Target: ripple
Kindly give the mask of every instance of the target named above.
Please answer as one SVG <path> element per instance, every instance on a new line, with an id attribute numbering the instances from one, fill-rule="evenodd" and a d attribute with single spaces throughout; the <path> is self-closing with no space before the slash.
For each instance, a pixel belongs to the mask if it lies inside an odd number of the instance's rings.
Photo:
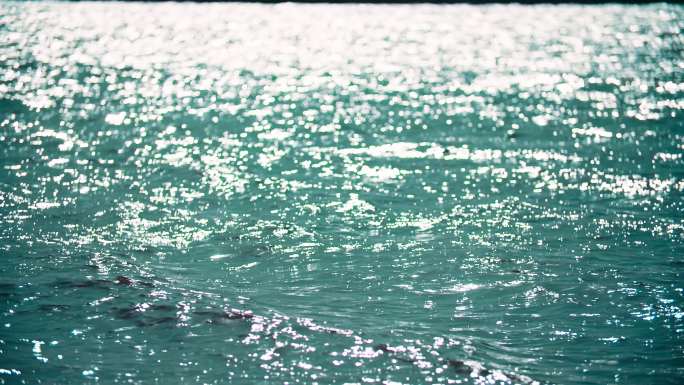
<path id="1" fill-rule="evenodd" d="M 0 251 L 3 261 L 0 289 L 0 382 L 83 381 L 218 383 L 224 382 L 457 383 L 680 383 L 684 323 L 681 282 L 683 165 L 682 104 L 682 8 L 672 5 L 445 5 L 9 3 L 0 4 Z"/>

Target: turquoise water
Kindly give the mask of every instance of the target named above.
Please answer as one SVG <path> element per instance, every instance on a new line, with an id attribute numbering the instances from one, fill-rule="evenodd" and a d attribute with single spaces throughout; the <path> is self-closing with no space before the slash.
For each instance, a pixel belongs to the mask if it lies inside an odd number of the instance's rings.
<path id="1" fill-rule="evenodd" d="M 1 3 L 0 16 L 0 384 L 329 384 L 453 384 L 457 383 L 674 384 L 684 383 L 684 37 L 684 8 L 665 4 L 645 6 L 433 6 L 57 3 Z"/>

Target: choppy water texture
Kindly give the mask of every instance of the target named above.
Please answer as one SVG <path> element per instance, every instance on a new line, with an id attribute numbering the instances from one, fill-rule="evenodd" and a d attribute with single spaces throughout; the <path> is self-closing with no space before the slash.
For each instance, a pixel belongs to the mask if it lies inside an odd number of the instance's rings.
<path id="1" fill-rule="evenodd" d="M 684 380 L 684 233 L 683 229 L 684 151 L 684 8 L 676 6 L 398 6 L 1 3 L 0 15 L 0 383 L 53 384 L 402 383 L 681 384 Z"/>

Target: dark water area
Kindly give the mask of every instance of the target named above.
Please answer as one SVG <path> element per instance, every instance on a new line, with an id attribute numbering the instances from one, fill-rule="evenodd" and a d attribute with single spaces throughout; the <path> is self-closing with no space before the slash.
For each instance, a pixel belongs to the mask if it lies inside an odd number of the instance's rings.
<path id="1" fill-rule="evenodd" d="M 681 384 L 684 380 L 684 37 L 684 7 L 673 5 L 421 5 L 61 3 L 0 3 L 0 384 L 245 384 Z"/>

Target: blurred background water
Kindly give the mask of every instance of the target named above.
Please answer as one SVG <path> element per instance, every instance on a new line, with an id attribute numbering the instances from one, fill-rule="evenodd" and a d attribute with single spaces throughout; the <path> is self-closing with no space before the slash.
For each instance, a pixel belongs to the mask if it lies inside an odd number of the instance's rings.
<path id="1" fill-rule="evenodd" d="M 53 384 L 396 383 L 411 384 L 449 383 L 680 384 L 684 381 L 684 218 L 684 98 L 684 7 L 669 5 L 531 6 L 152 4 L 1 3 L 0 11 L 0 384 Z"/>

